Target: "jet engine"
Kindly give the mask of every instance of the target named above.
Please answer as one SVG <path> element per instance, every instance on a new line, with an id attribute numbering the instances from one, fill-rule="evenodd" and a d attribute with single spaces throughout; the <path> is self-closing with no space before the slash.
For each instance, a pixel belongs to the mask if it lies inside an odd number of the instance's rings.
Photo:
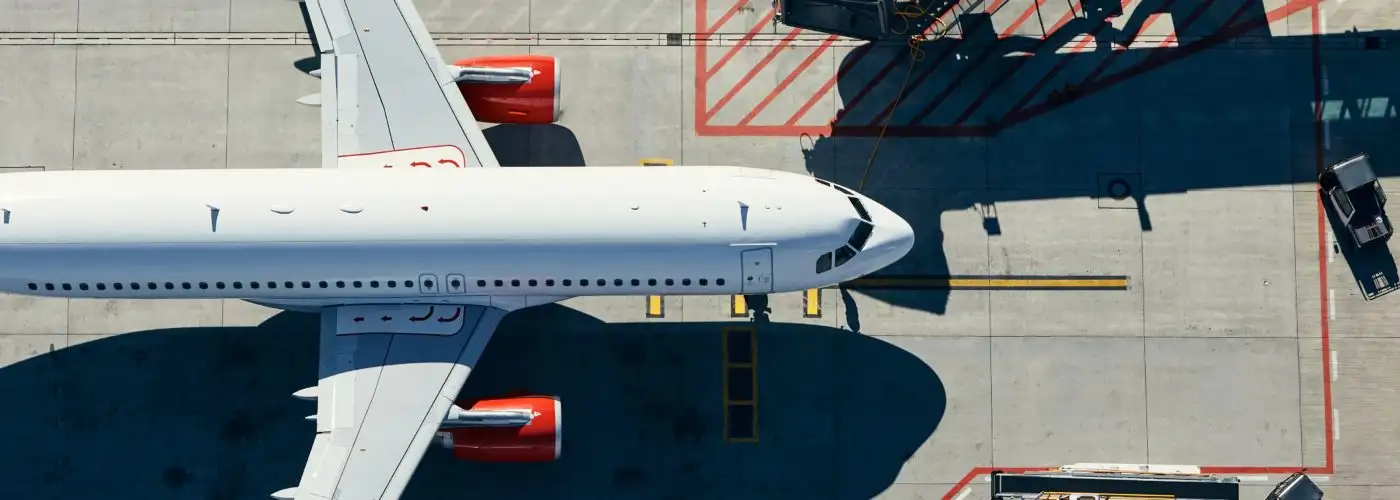
<path id="1" fill-rule="evenodd" d="M 561 116 L 560 98 L 561 82 L 557 57 L 531 54 L 488 56 L 460 59 L 452 67 L 457 73 L 456 79 L 459 89 L 472 112 L 478 121 L 503 124 L 547 124 L 556 122 Z"/>
<path id="2" fill-rule="evenodd" d="M 561 422 L 561 404 L 557 397 L 543 396 L 525 396 L 461 402 L 450 410 L 436 436 L 435 442 L 452 451 L 456 459 L 483 462 L 546 462 L 556 460 L 560 455 L 562 439 Z"/>

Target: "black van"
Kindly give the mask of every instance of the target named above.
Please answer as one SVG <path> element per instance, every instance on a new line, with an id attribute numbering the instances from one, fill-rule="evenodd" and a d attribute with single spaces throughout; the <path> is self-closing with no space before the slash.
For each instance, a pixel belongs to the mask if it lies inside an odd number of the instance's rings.
<path id="1" fill-rule="evenodd" d="M 1319 500 L 1323 498 L 1323 493 L 1306 474 L 1299 472 L 1293 474 L 1277 485 L 1275 489 L 1267 496 L 1265 500 Z"/>

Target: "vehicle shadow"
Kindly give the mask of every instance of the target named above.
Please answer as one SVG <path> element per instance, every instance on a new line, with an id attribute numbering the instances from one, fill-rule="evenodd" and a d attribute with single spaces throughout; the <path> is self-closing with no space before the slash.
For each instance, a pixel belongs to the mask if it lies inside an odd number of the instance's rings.
<path id="1" fill-rule="evenodd" d="M 503 394 L 518 389 L 559 395 L 563 404 L 563 451 L 560 461 L 541 465 L 456 462 L 445 449 L 430 448 L 403 498 L 442 498 L 462 493 L 489 498 L 871 498 L 891 484 L 905 462 L 936 430 L 947 404 L 943 384 L 929 366 L 911 354 L 875 338 L 823 327 L 769 323 L 759 326 L 759 443 L 726 443 L 722 434 L 721 332 L 726 323 L 607 323 L 558 304 L 508 314 L 462 394 L 466 397 Z M 257 327 L 164 329 L 111 336 L 55 350 L 0 369 L 0 393 L 7 411 L 0 413 L 0 436 L 12 451 L 0 455 L 7 479 L 0 486 L 3 498 L 88 498 L 95 492 L 111 498 L 259 498 L 298 482 L 311 443 L 314 426 L 302 418 L 315 412 L 314 405 L 289 395 L 316 382 L 317 322 L 310 314 L 280 313 Z"/>
<path id="2" fill-rule="evenodd" d="M 830 134 L 802 141 L 809 173 L 860 190 L 902 215 L 916 228 L 916 247 L 901 261 L 879 272 L 877 276 L 1023 274 L 994 249 L 1026 238 L 1027 221 L 1010 219 L 1003 207 L 1036 200 L 1084 200 L 1090 208 L 1133 210 L 1141 232 L 1162 231 L 1162 221 L 1150 211 L 1175 195 L 1197 191 L 1290 185 L 1314 181 L 1321 166 L 1365 152 L 1382 178 L 1400 175 L 1399 123 L 1394 109 L 1400 82 L 1400 33 L 1387 31 L 1288 36 L 1273 36 L 1268 24 L 1288 12 L 1270 11 L 1258 0 L 1230 2 L 1153 1 L 1135 9 L 1119 30 L 1097 0 L 1057 25 L 1054 16 L 1044 19 L 1050 36 L 1000 36 L 1009 26 L 994 26 L 989 14 L 964 14 L 953 20 L 962 36 L 923 42 L 915 52 L 903 44 L 864 44 L 843 56 L 835 76 L 839 102 Z M 899 306 L 942 314 L 948 311 L 948 290 L 863 290 L 859 293 Z M 1140 275 L 1137 265 L 1110 252 L 1089 270 L 1079 262 L 1038 267 L 1037 274 Z M 1106 245 L 1141 245 L 1126 239 L 1114 243 L 1091 228 L 1053 222 Z M 1322 64 L 1314 64 L 1313 42 L 1320 44 Z M 1228 217 L 1190 223 L 1229 225 Z M 1130 41 L 1130 50 L 1109 49 L 1110 43 Z M 1147 33 L 1166 33 L 1168 25 L 1181 41 Z M 1292 11 L 1306 29 L 1307 11 Z M 1015 14 L 996 17 L 1001 24 L 1015 18 Z M 962 237 L 948 241 L 945 228 Z"/>
<path id="3" fill-rule="evenodd" d="M 1394 256 L 1387 246 L 1387 242 L 1380 242 L 1360 248 L 1356 247 L 1353 238 L 1345 225 L 1337 215 L 1334 208 L 1325 200 L 1322 208 L 1326 213 L 1330 228 L 1335 238 L 1332 251 L 1339 253 L 1344 259 L 1361 294 L 1368 300 L 1373 300 L 1400 288 L 1400 276 Z M 1387 224 L 1390 218 L 1386 214 Z"/>

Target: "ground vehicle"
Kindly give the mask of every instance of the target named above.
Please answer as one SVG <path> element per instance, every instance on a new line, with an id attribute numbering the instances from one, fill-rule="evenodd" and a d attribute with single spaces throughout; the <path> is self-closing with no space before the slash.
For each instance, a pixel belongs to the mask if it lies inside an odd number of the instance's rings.
<path id="1" fill-rule="evenodd" d="M 1347 229 L 1357 249 L 1373 242 L 1385 242 L 1392 235 L 1393 229 L 1384 211 L 1386 199 L 1377 177 L 1371 167 L 1367 155 L 1361 154 L 1329 167 L 1318 177 L 1324 197 Z"/>
<path id="2" fill-rule="evenodd" d="M 1265 500 L 1319 500 L 1323 498 L 1323 492 L 1305 473 L 1299 472 L 1291 475 L 1276 486 L 1276 487 Z"/>

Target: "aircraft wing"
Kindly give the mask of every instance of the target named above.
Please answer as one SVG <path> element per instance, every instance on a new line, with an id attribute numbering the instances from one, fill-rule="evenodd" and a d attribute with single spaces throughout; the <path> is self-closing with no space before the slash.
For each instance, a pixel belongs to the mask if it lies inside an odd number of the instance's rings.
<path id="1" fill-rule="evenodd" d="M 295 396 L 316 399 L 316 435 L 299 486 L 274 493 L 273 498 L 299 500 L 397 499 L 401 495 L 505 312 L 501 309 L 483 306 L 376 305 L 329 307 L 321 311 L 319 385 L 299 391 Z"/>
<path id="2" fill-rule="evenodd" d="M 441 166 L 500 167 L 454 80 L 455 74 L 445 63 L 411 0 L 304 0 L 321 62 L 321 94 L 317 97 L 321 111 L 323 167 L 362 167 L 405 166 L 418 162 Z"/>

